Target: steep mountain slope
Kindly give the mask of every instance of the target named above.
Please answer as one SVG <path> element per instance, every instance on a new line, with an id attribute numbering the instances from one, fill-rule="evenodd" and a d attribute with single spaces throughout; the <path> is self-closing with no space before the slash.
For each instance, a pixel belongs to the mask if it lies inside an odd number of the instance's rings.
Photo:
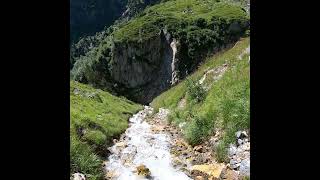
<path id="1" fill-rule="evenodd" d="M 161 0 L 89 0 L 70 0 L 70 37 L 71 42 L 76 42 L 79 38 L 94 34 L 97 32 L 102 31 L 105 27 L 109 27 L 116 20 L 119 18 L 125 19 L 129 19 L 134 16 L 146 7 L 146 6 L 154 4 Z"/>
<path id="2" fill-rule="evenodd" d="M 183 78 L 195 68 L 207 54 L 213 53 L 236 41 L 249 27 L 249 18 L 244 10 L 239 6 L 228 3 L 220 2 L 213 0 L 199 1 L 201 0 L 170 0 L 153 6 L 146 9 L 134 19 L 117 25 L 110 30 L 109 34 L 101 39 L 96 47 L 91 48 L 85 55 L 73 60 L 74 66 L 71 71 L 71 75 L 73 79 L 84 83 L 88 83 L 100 88 L 105 89 L 115 94 L 123 95 L 137 102 L 144 103 L 149 103 L 156 96 Z"/>
<path id="3" fill-rule="evenodd" d="M 245 130 L 250 133 L 250 53 L 250 38 L 245 38 L 236 43 L 236 45 L 230 49 L 220 52 L 212 57 L 208 58 L 203 65 L 186 79 L 154 99 L 150 105 L 156 109 L 163 108 L 167 108 L 171 110 L 170 119 L 171 123 L 176 126 L 182 128 L 184 136 L 191 145 L 196 145 L 209 140 L 210 137 L 216 134 L 221 134 L 219 141 L 215 147 L 216 158 L 220 161 L 227 161 L 227 150 L 230 144 L 236 141 L 235 132 Z"/>
<path id="4" fill-rule="evenodd" d="M 71 36 L 70 37 L 72 42 L 76 40 L 81 36 L 86 35 L 91 35 L 95 32 L 103 30 L 104 27 L 109 25 L 113 23 L 116 19 L 120 17 L 122 12 L 124 9 L 127 0 L 90 0 L 92 1 L 84 0 L 70 0 L 70 32 Z"/>
<path id="5" fill-rule="evenodd" d="M 109 93 L 74 81 L 70 81 L 70 100 L 71 124 L 70 131 L 71 147 L 70 154 L 71 160 L 70 165 L 71 169 L 71 173 L 79 172 L 86 173 L 88 180 L 103 179 L 102 160 L 105 159 L 108 151 L 107 148 L 112 144 L 112 140 L 120 135 L 128 126 L 128 118 L 143 107 L 125 99 L 113 96 Z"/>

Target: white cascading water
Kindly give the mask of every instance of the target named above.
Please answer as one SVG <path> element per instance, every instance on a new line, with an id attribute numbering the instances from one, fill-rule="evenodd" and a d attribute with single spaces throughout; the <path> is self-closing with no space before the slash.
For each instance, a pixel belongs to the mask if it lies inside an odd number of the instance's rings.
<path id="1" fill-rule="evenodd" d="M 190 178 L 184 173 L 172 166 L 172 158 L 170 152 L 170 142 L 171 138 L 167 134 L 161 133 L 155 133 L 151 131 L 151 125 L 146 122 L 145 119 L 147 115 L 152 113 L 153 109 L 151 107 L 145 106 L 144 110 L 141 111 L 134 115 L 130 119 L 130 127 L 126 130 L 123 140 L 120 140 L 126 144 L 126 146 L 121 148 L 116 144 L 109 149 L 113 153 L 110 155 L 106 164 L 106 168 L 107 172 L 113 172 L 115 176 L 113 179 L 122 180 L 127 180 L 146 179 L 146 178 L 138 175 L 135 171 L 137 166 L 144 165 L 151 171 L 151 179 L 158 180 L 189 180 Z"/>

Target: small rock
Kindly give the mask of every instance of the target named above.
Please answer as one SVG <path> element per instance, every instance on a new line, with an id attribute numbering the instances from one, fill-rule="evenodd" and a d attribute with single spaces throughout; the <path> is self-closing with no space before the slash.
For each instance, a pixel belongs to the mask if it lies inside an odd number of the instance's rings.
<path id="1" fill-rule="evenodd" d="M 231 157 L 236 154 L 237 150 L 237 149 L 234 145 L 230 145 L 228 152 L 229 157 Z"/>
<path id="2" fill-rule="evenodd" d="M 237 131 L 236 133 L 236 137 L 239 138 L 240 138 L 241 132 L 242 131 Z"/>
<path id="3" fill-rule="evenodd" d="M 244 141 L 240 139 L 238 139 L 237 143 L 238 141 L 238 145 L 242 145 Z"/>
<path id="4" fill-rule="evenodd" d="M 180 129 L 183 128 L 186 124 L 186 122 L 183 122 L 178 125 Z"/>
<path id="5" fill-rule="evenodd" d="M 125 147 L 126 145 L 126 143 L 124 142 L 119 142 L 115 144 L 117 148 L 118 147 Z"/>
<path id="6" fill-rule="evenodd" d="M 196 175 L 195 180 L 205 180 L 205 178 L 201 176 L 197 176 Z"/>
<path id="7" fill-rule="evenodd" d="M 240 165 L 239 171 L 241 176 L 250 176 L 250 159 L 248 158 L 244 160 L 243 160 Z"/>
<path id="8" fill-rule="evenodd" d="M 242 134 L 240 134 L 244 137 L 248 137 L 248 133 L 247 135 L 246 131 L 242 131 Z"/>
<path id="9" fill-rule="evenodd" d="M 86 180 L 85 175 L 80 173 L 74 173 L 73 176 L 73 180 Z"/>
<path id="10" fill-rule="evenodd" d="M 108 163 L 108 161 L 103 161 L 102 164 L 103 167 L 106 167 Z"/>
<path id="11" fill-rule="evenodd" d="M 181 160 L 177 157 L 176 156 L 173 160 L 174 167 L 175 166 L 181 166 L 183 164 Z"/>
<path id="12" fill-rule="evenodd" d="M 222 179 L 227 180 L 239 180 L 238 174 L 233 170 L 229 169 L 227 169 L 224 174 L 223 173 Z"/>
<path id="13" fill-rule="evenodd" d="M 194 151 L 201 152 L 203 151 L 203 146 L 201 145 L 197 145 L 199 146 L 195 146 L 193 149 Z"/>
<path id="14" fill-rule="evenodd" d="M 151 175 L 151 173 L 149 169 L 144 165 L 141 165 L 136 168 L 137 170 L 138 175 L 143 175 L 141 176 L 147 177 Z"/>
<path id="15" fill-rule="evenodd" d="M 230 168 L 235 169 L 237 169 L 240 165 L 240 161 L 239 161 L 235 159 L 231 159 L 230 162 Z"/>
<path id="16" fill-rule="evenodd" d="M 74 94 L 77 95 L 81 92 L 80 91 L 78 88 L 75 88 L 73 91 Z"/>
<path id="17" fill-rule="evenodd" d="M 242 139 L 249 136 L 248 135 L 246 132 L 247 131 L 237 131 L 236 133 L 236 137 L 239 139 Z"/>
<path id="18" fill-rule="evenodd" d="M 225 166 L 222 162 L 221 164 L 211 164 L 207 165 L 207 164 L 200 165 L 196 165 L 192 166 L 191 171 L 191 175 L 195 177 L 198 176 L 202 176 L 206 178 L 213 179 L 219 179 L 222 173 L 225 168 Z"/>
<path id="19" fill-rule="evenodd" d="M 119 176 L 119 174 L 117 172 L 113 171 L 108 171 L 105 176 L 108 180 L 109 179 L 114 178 Z"/>
<path id="20" fill-rule="evenodd" d="M 164 126 L 160 126 L 158 125 L 156 126 L 152 126 L 151 129 L 152 132 L 159 132 L 164 130 Z"/>

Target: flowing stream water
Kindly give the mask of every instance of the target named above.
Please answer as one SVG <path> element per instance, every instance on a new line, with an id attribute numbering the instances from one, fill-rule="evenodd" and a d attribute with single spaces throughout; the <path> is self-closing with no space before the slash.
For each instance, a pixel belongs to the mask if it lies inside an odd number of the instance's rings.
<path id="1" fill-rule="evenodd" d="M 112 154 L 110 155 L 106 164 L 106 168 L 107 172 L 112 173 L 112 179 L 123 180 L 149 179 L 160 180 L 189 180 L 190 178 L 184 173 L 172 166 L 172 157 L 170 153 L 170 143 L 171 139 L 169 135 L 164 133 L 159 132 L 156 133 L 151 130 L 151 125 L 145 121 L 147 116 L 148 115 L 152 114 L 153 109 L 151 107 L 145 106 L 144 110 L 139 112 L 129 119 L 130 123 L 130 127 L 126 131 L 117 143 L 109 149 Z M 152 175 L 148 178 L 137 175 L 136 168 L 140 165 L 145 165 L 150 171 Z"/>

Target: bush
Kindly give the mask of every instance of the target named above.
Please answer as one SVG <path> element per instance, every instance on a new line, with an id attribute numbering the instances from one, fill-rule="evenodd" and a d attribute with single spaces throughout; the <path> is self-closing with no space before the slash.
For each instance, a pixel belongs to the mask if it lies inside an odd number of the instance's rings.
<path id="1" fill-rule="evenodd" d="M 215 31 L 208 29 L 198 29 L 198 27 L 196 28 L 190 28 L 187 34 L 186 44 L 188 45 L 188 56 L 196 60 L 197 56 L 198 55 L 205 54 L 202 52 L 208 52 L 214 46 L 216 46 L 216 43 L 219 38 L 219 36 Z M 196 63 L 198 61 L 195 61 L 195 62 Z"/>
<path id="2" fill-rule="evenodd" d="M 201 28 L 206 28 L 207 27 L 207 23 L 205 19 L 204 18 L 200 18 L 195 21 L 195 25 Z"/>
<path id="3" fill-rule="evenodd" d="M 213 122 L 207 119 L 201 118 L 197 116 L 193 116 L 192 118 L 193 118 L 189 126 L 187 126 L 185 135 L 187 140 L 191 145 L 195 145 L 199 144 L 204 141 L 206 137 L 211 134 L 211 130 L 213 129 Z"/>
<path id="4" fill-rule="evenodd" d="M 204 89 L 199 83 L 194 81 L 195 80 L 189 79 L 187 79 L 186 82 L 188 92 L 189 96 L 192 99 L 190 100 L 194 100 L 197 103 L 203 101 L 205 97 L 206 93 Z"/>

